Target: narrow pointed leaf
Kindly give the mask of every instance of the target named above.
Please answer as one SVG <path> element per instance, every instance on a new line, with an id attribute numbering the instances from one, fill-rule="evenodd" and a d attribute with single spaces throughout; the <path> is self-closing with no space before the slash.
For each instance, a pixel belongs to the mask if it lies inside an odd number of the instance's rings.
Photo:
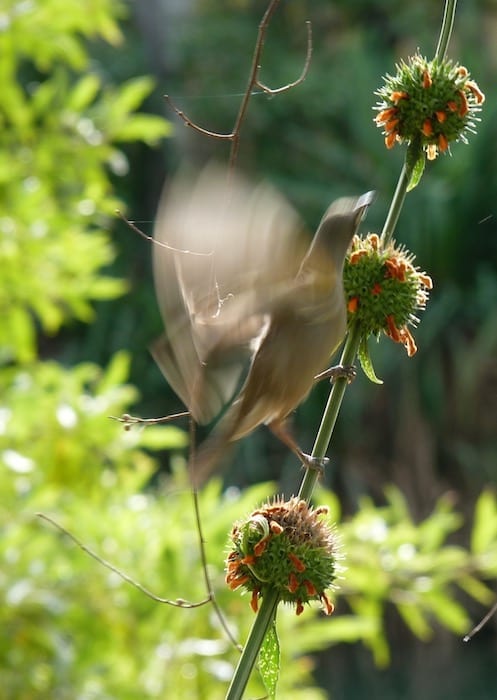
<path id="1" fill-rule="evenodd" d="M 426 159 L 426 156 L 419 143 L 411 143 L 407 150 L 406 159 L 406 171 L 408 178 L 407 192 L 408 192 L 415 188 L 419 183 L 424 171 Z"/>
<path id="2" fill-rule="evenodd" d="M 272 700 L 275 698 L 276 688 L 279 675 L 280 657 L 280 646 L 274 621 L 269 628 L 262 645 L 259 654 L 259 670 L 269 698 Z"/>
<path id="3" fill-rule="evenodd" d="M 363 338 L 360 345 L 358 353 L 358 357 L 362 368 L 365 374 L 370 381 L 377 384 L 383 384 L 383 380 L 379 379 L 376 375 L 373 367 L 366 338 Z"/>

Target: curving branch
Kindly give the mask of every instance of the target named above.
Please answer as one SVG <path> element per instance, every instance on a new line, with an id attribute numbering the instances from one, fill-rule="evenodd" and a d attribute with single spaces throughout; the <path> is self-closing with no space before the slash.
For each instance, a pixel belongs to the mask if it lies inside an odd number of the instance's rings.
<path id="1" fill-rule="evenodd" d="M 307 48 L 305 62 L 301 74 L 296 80 L 278 88 L 270 88 L 259 79 L 261 68 L 261 59 L 265 42 L 266 34 L 270 21 L 279 4 L 280 0 L 271 0 L 259 25 L 257 38 L 254 50 L 247 86 L 243 96 L 233 129 L 230 133 L 213 132 L 198 125 L 176 106 L 169 95 L 164 96 L 169 105 L 186 126 L 207 137 L 231 141 L 231 147 L 229 161 L 229 169 L 233 169 L 238 155 L 241 130 L 247 113 L 248 107 L 254 88 L 258 88 L 268 95 L 274 95 L 283 93 L 299 85 L 306 79 L 310 65 L 312 54 L 312 30 L 310 21 L 306 21 L 307 35 Z"/>

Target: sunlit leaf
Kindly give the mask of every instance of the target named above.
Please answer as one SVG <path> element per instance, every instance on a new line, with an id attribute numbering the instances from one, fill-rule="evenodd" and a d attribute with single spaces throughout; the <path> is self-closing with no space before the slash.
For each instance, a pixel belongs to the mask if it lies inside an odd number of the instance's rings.
<path id="1" fill-rule="evenodd" d="M 68 96 L 67 107 L 68 108 L 77 112 L 80 112 L 93 102 L 100 88 L 100 80 L 95 73 L 89 73 L 81 78 L 76 84 Z"/>
<path id="2" fill-rule="evenodd" d="M 280 654 L 279 640 L 278 639 L 275 622 L 273 621 L 267 632 L 260 650 L 258 660 L 258 667 L 269 697 L 271 700 L 275 697 L 279 674 Z"/>
<path id="3" fill-rule="evenodd" d="M 426 618 L 426 616 L 419 605 L 415 603 L 411 605 L 399 603 L 397 603 L 397 609 L 407 625 L 413 633 L 421 640 L 426 641 L 430 639 L 432 635 L 432 630 Z"/>
<path id="4" fill-rule="evenodd" d="M 488 605 L 495 599 L 495 591 L 490 588 L 473 576 L 467 575 L 462 575 L 457 578 L 457 585 L 473 598 L 484 605 Z"/>
<path id="5" fill-rule="evenodd" d="M 470 621 L 466 610 L 458 603 L 446 593 L 439 590 L 428 592 L 423 598 L 424 602 L 439 621 L 446 627 L 455 633 L 460 634 L 464 633 L 470 625 Z"/>
<path id="6" fill-rule="evenodd" d="M 186 431 L 169 424 L 168 426 L 152 426 L 144 428 L 140 434 L 139 443 L 142 447 L 157 450 L 164 449 L 175 450 L 185 448 L 188 444 L 188 434 Z"/>
<path id="7" fill-rule="evenodd" d="M 160 139 L 171 135 L 172 131 L 172 125 L 161 118 L 143 114 L 131 118 L 112 132 L 113 138 L 117 141 L 125 141 L 142 140 L 149 144 L 155 143 Z"/>
<path id="8" fill-rule="evenodd" d="M 471 535 L 471 549 L 473 553 L 480 554 L 484 552 L 489 548 L 497 545 L 497 505 L 495 495 L 492 491 L 486 490 L 479 496 L 475 509 L 475 513 L 473 527 Z"/>

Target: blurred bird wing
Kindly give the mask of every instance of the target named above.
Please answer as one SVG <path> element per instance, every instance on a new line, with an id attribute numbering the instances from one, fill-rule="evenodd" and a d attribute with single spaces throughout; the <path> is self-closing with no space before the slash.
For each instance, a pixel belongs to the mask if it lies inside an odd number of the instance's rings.
<path id="1" fill-rule="evenodd" d="M 170 384 L 199 422 L 210 422 L 232 398 L 247 372 L 254 349 L 254 342 L 264 331 L 272 307 L 296 275 L 308 244 L 300 219 L 284 198 L 268 185 L 251 186 L 239 177 L 228 177 L 225 169 L 213 165 L 206 167 L 195 183 L 183 173 L 163 192 L 154 235 L 159 244 L 153 249 L 154 277 L 158 301 L 168 340 L 160 340 L 153 350 L 154 356 Z"/>

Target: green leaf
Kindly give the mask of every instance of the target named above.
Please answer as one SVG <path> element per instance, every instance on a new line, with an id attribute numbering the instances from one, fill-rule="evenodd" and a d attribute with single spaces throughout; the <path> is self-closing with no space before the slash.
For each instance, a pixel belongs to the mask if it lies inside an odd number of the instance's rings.
<path id="1" fill-rule="evenodd" d="M 451 598 L 445 593 L 439 590 L 433 590 L 423 596 L 423 600 L 427 608 L 436 616 L 440 623 L 450 630 L 457 634 L 462 634 L 471 625 L 466 611 L 461 605 Z"/>
<path id="2" fill-rule="evenodd" d="M 299 631 L 299 643 L 304 645 L 310 651 L 320 651 L 325 649 L 330 645 L 344 642 L 351 643 L 355 643 L 365 639 L 369 639 L 377 634 L 378 626 L 377 621 L 369 617 L 358 614 L 354 615 L 341 614 L 334 616 L 324 624 L 322 620 L 314 624 L 306 623 Z"/>
<path id="3" fill-rule="evenodd" d="M 276 688 L 279 674 L 280 656 L 280 651 L 279 642 L 277 634 L 275 621 L 274 620 L 265 637 L 259 653 L 259 670 L 269 697 L 272 700 L 275 698 Z"/>
<path id="4" fill-rule="evenodd" d="M 423 612 L 417 604 L 410 605 L 404 604 L 397 604 L 397 608 L 399 613 L 409 628 L 420 640 L 425 641 L 429 640 L 432 635 L 432 630 Z"/>
<path id="5" fill-rule="evenodd" d="M 0 338 L 14 355 L 20 362 L 30 362 L 36 357 L 36 344 L 35 329 L 29 314 L 25 309 L 19 306 L 13 306 L 9 312 L 8 322 L 6 325 L 6 335 L 5 339 L 2 338 L 3 334 L 0 330 Z"/>
<path id="6" fill-rule="evenodd" d="M 424 171 L 426 156 L 423 150 L 419 139 L 416 139 L 409 144 L 406 155 L 405 164 L 407 178 L 408 180 L 407 191 L 410 191 L 418 185 Z"/>
<path id="7" fill-rule="evenodd" d="M 98 390 L 100 394 L 111 391 L 117 386 L 119 386 L 125 382 L 129 376 L 129 372 L 131 361 L 130 353 L 123 351 L 115 353 L 112 358 L 103 377 L 99 383 Z"/>
<path id="8" fill-rule="evenodd" d="M 458 586 L 473 598 L 484 605 L 489 605 L 494 600 L 495 592 L 473 576 L 466 575 L 458 578 L 457 581 Z"/>
<path id="9" fill-rule="evenodd" d="M 171 425 L 167 426 L 151 426 L 144 429 L 140 436 L 139 442 L 140 446 L 152 450 L 170 449 L 171 450 L 184 449 L 188 444 L 188 436 L 186 431 Z"/>
<path id="10" fill-rule="evenodd" d="M 370 381 L 377 384 L 383 384 L 383 380 L 379 379 L 376 375 L 372 363 L 367 342 L 367 338 L 362 338 L 360 346 L 358 352 L 358 357 L 362 368 L 365 374 Z"/>
<path id="11" fill-rule="evenodd" d="M 161 117 L 151 115 L 141 114 L 132 117 L 112 131 L 112 137 L 117 141 L 127 141 L 142 140 L 151 145 L 157 142 L 160 138 L 170 136 L 172 131 L 172 124 Z"/>
<path id="12" fill-rule="evenodd" d="M 77 112 L 81 112 L 91 104 L 95 98 L 100 88 L 100 79 L 94 72 L 86 75 L 80 80 L 76 84 L 69 96 L 67 107 L 72 110 Z"/>
<path id="13" fill-rule="evenodd" d="M 481 493 L 476 505 L 473 528 L 471 536 L 471 551 L 475 554 L 483 554 L 496 544 L 497 536 L 497 506 L 495 496 L 496 495 L 488 490 Z"/>
<path id="14" fill-rule="evenodd" d="M 151 77 L 147 76 L 140 77 L 131 79 L 122 85 L 119 92 L 115 94 L 112 107 L 117 114 L 121 115 L 134 111 L 141 105 L 143 101 L 152 91 L 154 83 Z"/>

